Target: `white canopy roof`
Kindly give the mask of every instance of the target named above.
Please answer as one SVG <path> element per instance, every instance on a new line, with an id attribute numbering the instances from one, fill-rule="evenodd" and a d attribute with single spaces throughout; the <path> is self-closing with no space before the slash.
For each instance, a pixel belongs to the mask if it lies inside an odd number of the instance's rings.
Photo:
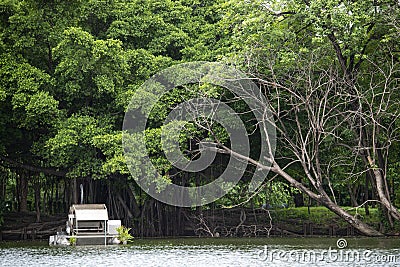
<path id="1" fill-rule="evenodd" d="M 74 204 L 76 205 L 72 205 L 70 209 L 70 213 L 74 214 L 77 221 L 103 221 L 108 220 L 108 213 L 105 204 Z"/>

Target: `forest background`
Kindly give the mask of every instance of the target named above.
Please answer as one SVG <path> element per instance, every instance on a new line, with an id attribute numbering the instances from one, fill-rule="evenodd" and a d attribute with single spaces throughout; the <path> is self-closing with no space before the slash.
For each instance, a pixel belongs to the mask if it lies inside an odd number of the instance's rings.
<path id="1" fill-rule="evenodd" d="M 0 4 L 0 189 L 1 218 L 10 211 L 34 211 L 39 222 L 41 214 L 66 213 L 71 203 L 107 203 L 111 217 L 121 218 L 143 236 L 180 235 L 182 221 L 188 220 L 190 212 L 237 207 L 248 208 L 322 206 L 365 235 L 378 236 L 399 226 L 400 214 L 397 208 L 400 204 L 399 82 L 400 74 L 400 2 L 393 0 L 355 1 L 329 0 L 246 1 L 150 0 L 125 1 L 121 0 L 63 1 L 59 0 L 3 0 Z M 220 62 L 240 69 L 255 81 L 269 102 L 277 130 L 276 152 L 269 168 L 257 159 L 262 141 L 262 129 L 247 112 L 241 100 L 231 96 L 226 90 L 205 83 L 186 91 L 178 89 L 165 96 L 154 111 L 146 131 L 146 145 L 153 163 L 162 175 L 155 177 L 159 184 L 201 185 L 211 182 L 222 173 L 231 153 L 229 139 L 219 124 L 205 128 L 195 123 L 188 125 L 181 135 L 181 146 L 188 151 L 188 158 L 194 157 L 200 139 L 209 138 L 219 144 L 219 153 L 211 166 L 202 172 L 192 173 L 179 171 L 165 158 L 160 141 L 163 121 L 174 106 L 193 95 L 210 96 L 225 101 L 242 116 L 248 131 L 253 153 L 245 159 L 248 163 L 247 173 L 229 193 L 214 203 L 201 207 L 186 208 L 169 206 L 150 197 L 137 185 L 134 178 L 148 175 L 144 168 L 131 175 L 126 165 L 122 147 L 122 122 L 130 99 L 143 82 L 161 70 L 180 63 L 194 61 Z M 248 191 L 249 178 L 257 167 L 270 169 L 268 177 L 255 194 Z M 378 212 L 383 228 L 370 223 L 368 219 L 371 207 Z M 364 209 L 363 215 L 351 212 L 355 207 Z M 84 187 L 84 200 L 79 195 L 80 184 Z M 166 224 L 176 225 L 167 229 Z"/>

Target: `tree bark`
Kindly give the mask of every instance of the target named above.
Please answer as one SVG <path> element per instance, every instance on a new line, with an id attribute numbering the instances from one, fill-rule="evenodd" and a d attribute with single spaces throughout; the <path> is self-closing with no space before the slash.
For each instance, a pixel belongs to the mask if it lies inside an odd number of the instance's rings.
<path id="1" fill-rule="evenodd" d="M 136 199 L 136 197 L 134 193 L 134 189 L 131 183 L 128 183 L 128 185 L 129 189 L 127 190 L 130 198 L 130 203 L 133 211 L 133 215 L 136 219 L 137 218 L 140 216 L 140 209 Z"/>
<path id="2" fill-rule="evenodd" d="M 36 217 L 36 221 L 37 223 L 40 222 L 40 188 L 40 182 L 39 177 L 36 177 L 36 181 L 34 182 L 35 200 L 35 205 Z"/>
<path id="3" fill-rule="evenodd" d="M 358 206 L 357 197 L 357 185 L 356 185 L 353 187 L 352 185 L 348 184 L 348 189 L 351 201 L 351 205 L 354 207 L 357 207 Z"/>
<path id="4" fill-rule="evenodd" d="M 7 174 L 4 174 L 4 176 L 0 177 L 0 199 L 3 200 L 5 199 L 6 185 L 7 178 Z"/>
<path id="5" fill-rule="evenodd" d="M 28 196 L 28 180 L 26 175 L 23 171 L 18 177 L 19 181 L 18 185 L 19 185 L 18 191 L 19 199 L 19 211 L 22 212 L 27 212 L 28 210 L 27 200 Z"/>
<path id="6" fill-rule="evenodd" d="M 396 207 L 393 206 L 386 196 L 385 186 L 384 179 L 381 172 L 378 168 L 376 168 L 372 159 L 369 155 L 367 158 L 369 164 L 373 169 L 372 171 L 376 182 L 376 186 L 377 192 L 379 199 L 388 211 L 389 214 L 395 219 L 400 221 L 400 214 Z"/>
<path id="7" fill-rule="evenodd" d="M 134 217 L 133 215 L 126 204 L 124 200 L 119 193 L 118 195 L 117 193 L 117 200 L 118 200 L 125 211 L 127 215 L 128 218 L 132 218 Z"/>
<path id="8" fill-rule="evenodd" d="M 73 178 L 71 182 L 72 196 L 72 203 L 74 204 L 78 204 L 78 197 L 77 182 L 76 178 Z"/>
<path id="9" fill-rule="evenodd" d="M 164 237 L 162 236 L 164 236 L 162 226 L 163 223 L 162 208 L 161 202 L 157 201 L 156 202 L 155 201 L 157 210 L 158 226 L 158 236 Z"/>
<path id="10" fill-rule="evenodd" d="M 315 193 L 301 183 L 300 183 L 284 171 L 276 164 L 274 164 L 271 170 L 277 174 L 281 176 L 290 183 L 290 184 L 309 196 L 311 198 L 315 200 L 319 203 L 323 205 L 343 219 L 352 226 L 356 229 L 363 234 L 367 236 L 382 236 L 384 235 L 367 224 L 359 220 L 344 210 L 330 199 L 326 193 L 321 187 L 318 191 L 319 195 Z"/>
<path id="11" fill-rule="evenodd" d="M 359 231 L 364 234 L 364 235 L 373 237 L 376 236 L 382 236 L 384 235 L 367 224 L 359 220 L 344 210 L 339 206 L 330 200 L 331 199 L 324 196 L 320 199 L 320 203 L 322 204 L 330 210 L 342 218 L 352 226 Z"/>
<path id="12" fill-rule="evenodd" d="M 368 188 L 369 188 L 368 184 L 369 178 L 369 174 L 367 171 L 365 174 L 365 185 L 364 200 L 365 204 L 364 207 L 366 216 L 369 216 L 370 214 L 369 209 L 369 205 L 367 201 L 369 200 L 369 192 Z"/>
<path id="13" fill-rule="evenodd" d="M 272 167 L 268 167 L 263 165 L 259 162 L 235 152 L 225 146 L 222 146 L 222 149 L 216 149 L 217 152 L 222 153 L 226 153 L 236 157 L 247 161 L 253 164 L 258 168 L 272 171 L 282 177 L 293 186 L 319 203 L 323 205 L 343 219 L 352 226 L 356 229 L 363 234 L 367 236 L 382 236 L 384 235 L 367 224 L 359 220 L 344 210 L 338 205 L 332 201 L 321 186 L 316 185 L 315 187 L 318 192 L 318 194 L 314 192 L 306 186 L 292 177 L 287 173 L 281 169 L 277 162 L 273 161 Z"/>

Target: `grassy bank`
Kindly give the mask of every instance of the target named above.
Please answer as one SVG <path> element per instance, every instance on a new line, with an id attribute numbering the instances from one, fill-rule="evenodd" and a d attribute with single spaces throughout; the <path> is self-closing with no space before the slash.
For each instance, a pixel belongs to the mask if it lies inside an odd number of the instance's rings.
<path id="1" fill-rule="evenodd" d="M 325 207 L 300 207 L 296 208 L 291 208 L 274 210 L 270 215 L 274 214 L 274 218 L 280 220 L 294 220 L 299 223 L 308 222 L 312 222 L 316 224 L 327 225 L 334 223 L 338 224 L 340 226 L 345 226 L 348 224 L 338 216 L 329 210 Z M 380 221 L 379 211 L 378 208 L 369 208 L 369 215 L 365 215 L 365 209 L 356 209 L 352 207 L 342 207 L 347 211 L 354 216 L 358 217 L 365 222 L 372 225 L 379 223 Z"/>
<path id="2" fill-rule="evenodd" d="M 335 231 L 337 234 L 346 235 L 349 230 L 349 225 L 345 221 L 325 207 L 303 207 L 295 208 L 278 209 L 271 211 L 271 215 L 274 224 L 279 225 L 288 230 L 295 233 L 304 232 L 304 227 L 310 227 L 308 225 L 312 224 L 314 234 L 320 234 L 324 235 L 329 233 L 329 231 Z M 355 209 L 354 207 L 342 207 L 347 211 L 361 220 L 379 230 L 383 230 L 388 234 L 395 234 L 400 232 L 400 227 L 396 224 L 394 229 L 389 229 L 388 224 L 382 221 L 382 215 L 378 208 L 369 208 L 369 215 L 366 215 L 364 208 Z"/>

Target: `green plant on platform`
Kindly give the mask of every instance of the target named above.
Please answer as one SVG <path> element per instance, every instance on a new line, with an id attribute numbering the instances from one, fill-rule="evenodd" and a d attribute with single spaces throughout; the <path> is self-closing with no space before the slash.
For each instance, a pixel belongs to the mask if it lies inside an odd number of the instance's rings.
<path id="1" fill-rule="evenodd" d="M 118 233 L 118 239 L 121 243 L 125 244 L 129 241 L 133 239 L 133 236 L 128 232 L 132 229 L 124 226 L 120 226 L 116 228 L 116 230 Z"/>
<path id="2" fill-rule="evenodd" d="M 77 238 L 74 236 L 73 236 L 69 238 L 70 245 L 75 246 L 77 241 Z"/>

